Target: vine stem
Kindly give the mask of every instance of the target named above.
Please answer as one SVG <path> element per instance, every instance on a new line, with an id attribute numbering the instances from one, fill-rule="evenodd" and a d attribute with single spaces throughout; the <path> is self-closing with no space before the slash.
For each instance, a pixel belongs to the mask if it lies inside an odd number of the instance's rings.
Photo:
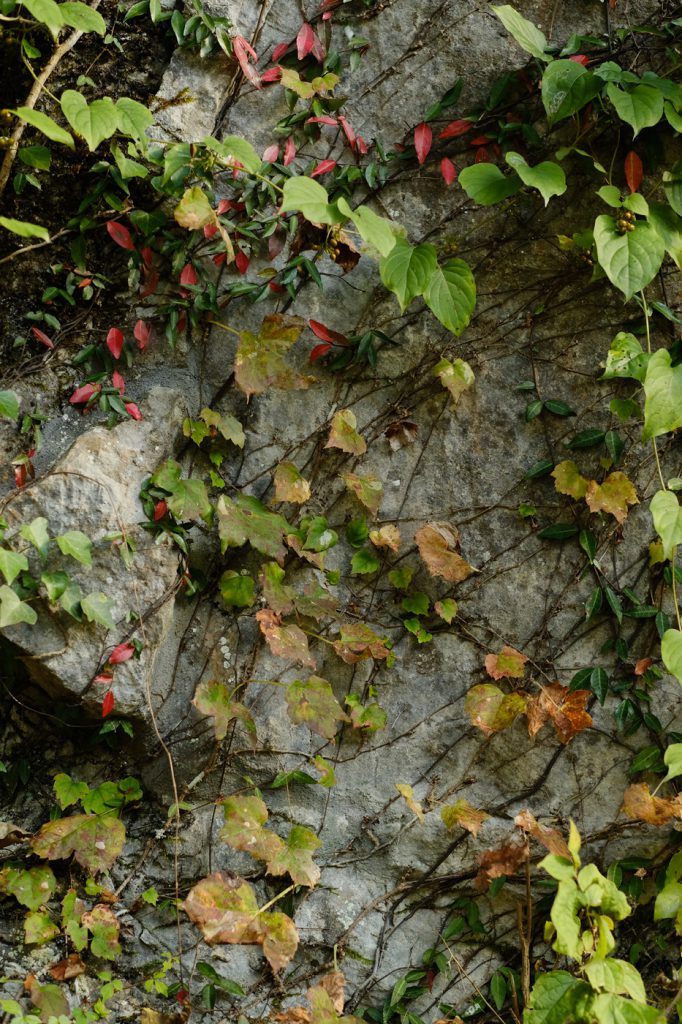
<path id="1" fill-rule="evenodd" d="M 38 101 L 47 81 L 62 59 L 76 44 L 84 33 L 80 30 L 75 30 L 65 41 L 56 47 L 41 73 L 37 76 L 23 106 L 29 109 L 33 109 Z M 11 141 L 0 167 L 0 196 L 4 191 L 9 180 L 10 172 L 19 148 L 19 144 L 28 122 L 20 121 L 14 129 L 10 137 Z M 102 0 L 94 0 L 89 6 L 91 10 L 97 10 Z"/>

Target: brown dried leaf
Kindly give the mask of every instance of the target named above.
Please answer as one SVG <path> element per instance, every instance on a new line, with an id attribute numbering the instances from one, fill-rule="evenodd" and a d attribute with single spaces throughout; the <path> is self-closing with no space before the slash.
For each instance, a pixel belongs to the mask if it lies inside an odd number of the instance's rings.
<path id="1" fill-rule="evenodd" d="M 529 851 L 527 843 L 518 843 L 510 842 L 500 847 L 484 851 L 479 857 L 479 870 L 474 886 L 480 891 L 486 891 L 491 881 L 497 877 L 513 875 L 529 856 Z"/>
<path id="2" fill-rule="evenodd" d="M 11 822 L 0 821 L 0 848 L 13 845 L 29 838 L 30 834 L 24 831 L 23 829 Z"/>
<path id="3" fill-rule="evenodd" d="M 296 466 L 290 462 L 282 462 L 277 467 L 274 475 L 275 495 L 275 502 L 288 502 L 302 504 L 309 500 L 311 494 L 309 482 L 304 478 Z"/>
<path id="4" fill-rule="evenodd" d="M 538 696 L 529 698 L 527 712 L 529 736 L 533 737 L 548 720 L 552 721 L 560 742 L 564 744 L 569 742 L 573 736 L 591 726 L 592 718 L 585 708 L 592 691 L 582 690 L 569 691 L 568 687 L 556 682 L 545 685 Z"/>
<path id="5" fill-rule="evenodd" d="M 365 623 L 341 623 L 339 637 L 334 643 L 334 649 L 344 662 L 351 664 L 371 657 L 377 660 L 387 659 L 391 653 L 386 644 L 386 640 L 382 639 Z"/>
<path id="6" fill-rule="evenodd" d="M 628 514 L 628 506 L 638 503 L 635 487 L 626 475 L 618 471 L 610 474 L 601 485 L 594 481 L 590 481 L 585 497 L 586 502 L 591 512 L 604 511 L 614 516 L 618 523 L 623 523 Z"/>
<path id="7" fill-rule="evenodd" d="M 262 632 L 273 654 L 280 657 L 305 665 L 312 669 L 316 669 L 316 662 L 309 651 L 307 637 L 298 626 L 292 624 L 288 625 L 281 625 L 281 618 L 270 609 L 266 608 L 257 612 L 255 617 L 259 623 Z"/>
<path id="8" fill-rule="evenodd" d="M 48 972 L 56 981 L 66 981 L 79 976 L 86 972 L 86 968 L 78 953 L 73 953 L 50 968 Z"/>
<path id="9" fill-rule="evenodd" d="M 400 783 L 394 785 L 404 799 L 408 807 L 417 818 L 422 822 L 424 818 L 424 811 L 421 803 L 415 800 L 412 786 L 408 784 Z"/>
<path id="10" fill-rule="evenodd" d="M 380 548 L 385 547 L 395 552 L 398 552 L 401 544 L 401 536 L 399 530 L 395 525 L 388 524 L 369 532 L 369 539 L 373 545 Z"/>
<path id="11" fill-rule="evenodd" d="M 282 1024 L 310 1024 L 311 1018 L 310 1011 L 303 1007 L 289 1007 L 285 1012 L 274 1014 L 274 1020 Z"/>
<path id="12" fill-rule="evenodd" d="M 525 711 L 528 698 L 528 694 L 515 692 L 507 694 L 492 684 L 480 684 L 473 687 L 466 695 L 464 706 L 466 712 L 469 716 L 473 725 L 480 729 L 487 737 L 512 725 L 516 718 Z"/>
<path id="13" fill-rule="evenodd" d="M 363 477 L 350 472 L 343 475 L 343 479 L 347 488 L 354 493 L 363 506 L 375 517 L 378 512 L 383 496 L 383 485 L 380 479 L 372 473 Z"/>
<path id="14" fill-rule="evenodd" d="M 469 576 L 476 570 L 457 553 L 456 549 L 459 545 L 459 533 L 455 527 L 445 522 L 430 522 L 416 532 L 415 539 L 419 549 L 420 555 L 432 576 L 442 577 L 451 582 L 461 582 Z"/>
<path id="15" fill-rule="evenodd" d="M 529 660 L 527 656 L 513 648 L 505 645 L 499 654 L 488 654 L 485 659 L 485 668 L 490 677 L 496 680 L 504 678 L 523 678 L 525 663 Z"/>
<path id="16" fill-rule="evenodd" d="M 647 670 L 653 663 L 653 659 L 649 657 L 644 657 L 637 661 L 634 667 L 634 675 L 639 676 L 644 675 Z"/>
<path id="17" fill-rule="evenodd" d="M 361 455 L 367 451 L 366 440 L 356 431 L 357 421 L 355 416 L 351 409 L 341 409 L 332 417 L 330 436 L 324 448 L 337 448 L 350 454 Z"/>
<path id="18" fill-rule="evenodd" d="M 651 793 L 648 785 L 643 782 L 629 786 L 624 795 L 623 810 L 629 817 L 658 827 L 664 825 L 674 817 L 682 818 L 682 793 L 672 799 L 668 799 L 655 796 Z"/>
<path id="19" fill-rule="evenodd" d="M 340 1014 L 343 1013 L 345 1002 L 345 976 L 339 971 L 334 971 L 321 978 L 317 987 L 323 988 L 328 995 L 336 1012 Z"/>
<path id="20" fill-rule="evenodd" d="M 582 476 L 579 472 L 575 463 L 571 460 L 565 460 L 558 464 L 554 469 L 551 474 L 555 479 L 555 488 L 558 493 L 566 494 L 577 500 L 584 498 L 590 481 Z"/>
<path id="21" fill-rule="evenodd" d="M 398 420 L 389 424 L 384 434 L 388 441 L 392 451 L 396 451 L 405 446 L 414 442 L 418 433 L 418 427 L 416 423 L 408 420 Z"/>
<path id="22" fill-rule="evenodd" d="M 450 830 L 459 826 L 470 832 L 476 837 L 483 822 L 491 817 L 487 813 L 475 808 L 465 799 L 460 799 L 453 804 L 444 806 L 440 812 L 444 825 Z"/>
<path id="23" fill-rule="evenodd" d="M 261 394 L 273 387 L 286 390 L 306 389 L 314 378 L 302 376 L 285 362 L 284 357 L 298 338 L 306 323 L 300 318 L 271 313 L 264 318 L 258 337 L 247 330 L 241 332 L 235 360 L 235 380 L 248 399 L 254 394 Z"/>
<path id="24" fill-rule="evenodd" d="M 515 816 L 515 825 L 537 840 L 552 854 L 572 860 L 572 856 L 568 846 L 559 831 L 540 824 L 529 810 L 524 810 Z"/>

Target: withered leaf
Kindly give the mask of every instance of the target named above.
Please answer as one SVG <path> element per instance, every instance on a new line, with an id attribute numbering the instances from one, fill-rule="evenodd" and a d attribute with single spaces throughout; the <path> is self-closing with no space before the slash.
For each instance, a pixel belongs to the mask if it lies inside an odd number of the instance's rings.
<path id="1" fill-rule="evenodd" d="M 235 720 L 241 722 L 246 730 L 252 743 L 256 741 L 256 727 L 250 711 L 241 703 L 231 700 L 230 691 L 226 685 L 215 680 L 208 680 L 198 685 L 193 702 L 198 711 L 207 716 L 213 717 L 214 723 L 215 737 L 219 741 L 225 738 L 230 723 Z"/>
<path id="2" fill-rule="evenodd" d="M 586 503 L 592 513 L 603 511 L 614 516 L 618 523 L 623 523 L 628 515 L 628 506 L 638 503 L 635 487 L 626 475 L 618 471 L 612 473 L 600 484 L 593 480 L 589 482 L 585 496 Z"/>
<path id="3" fill-rule="evenodd" d="M 624 795 L 623 810 L 629 817 L 656 826 L 662 826 L 674 817 L 682 818 L 682 793 L 671 799 L 654 796 L 651 792 L 648 785 L 643 782 L 629 786 Z"/>
<path id="4" fill-rule="evenodd" d="M 511 726 L 517 717 L 525 711 L 529 695 L 519 692 L 514 692 L 507 694 L 492 684 L 480 684 L 473 687 L 466 695 L 464 707 L 471 720 L 472 724 L 488 736 Z"/>
<path id="5" fill-rule="evenodd" d="M 500 847 L 484 851 L 479 857 L 479 871 L 475 883 L 476 888 L 480 891 L 486 891 L 491 881 L 503 875 L 507 876 L 515 874 L 519 867 L 527 860 L 529 853 L 527 843 L 518 843 L 510 842 Z"/>
<path id="6" fill-rule="evenodd" d="M 293 462 L 282 462 L 277 467 L 274 474 L 275 498 L 276 502 L 288 502 L 302 504 L 309 500 L 311 494 L 309 482 L 304 478 Z"/>
<path id="7" fill-rule="evenodd" d="M 388 524 L 374 530 L 370 530 L 369 535 L 369 539 L 374 546 L 380 548 L 385 547 L 395 552 L 398 552 L 401 544 L 401 537 L 399 529 L 394 524 Z"/>
<path id="8" fill-rule="evenodd" d="M 462 582 L 476 570 L 463 559 L 457 552 L 459 544 L 459 532 L 454 526 L 445 522 L 430 522 L 416 532 L 415 539 L 418 546 L 420 555 L 432 576 L 439 576 L 451 582 Z"/>
<path id="9" fill-rule="evenodd" d="M 489 676 L 496 680 L 504 678 L 523 678 L 525 663 L 529 660 L 527 656 L 513 648 L 505 645 L 498 655 L 490 653 L 485 657 L 485 667 Z"/>
<path id="10" fill-rule="evenodd" d="M 316 676 L 312 676 L 305 682 L 296 680 L 288 686 L 286 694 L 287 708 L 290 719 L 296 724 L 304 723 L 314 732 L 326 739 L 333 739 L 336 734 L 338 723 L 350 721 L 335 698 L 330 682 Z"/>
<path id="11" fill-rule="evenodd" d="M 383 485 L 379 477 L 372 474 L 361 476 L 350 472 L 343 475 L 343 479 L 348 489 L 353 492 L 361 503 L 373 516 L 377 515 L 383 496 Z"/>
<path id="12" fill-rule="evenodd" d="M 570 690 L 556 682 L 544 686 L 538 697 L 529 697 L 527 709 L 528 731 L 530 736 L 534 737 L 547 721 L 551 720 L 561 743 L 566 744 L 578 733 L 591 726 L 592 719 L 589 713 L 585 710 L 587 702 L 591 696 L 591 692 L 586 690 Z"/>
<path id="13" fill-rule="evenodd" d="M 416 423 L 408 420 L 398 420 L 389 424 L 384 434 L 388 441 L 391 449 L 395 451 L 414 442 L 418 433 L 418 427 Z"/>
<path id="14" fill-rule="evenodd" d="M 559 831 L 540 824 L 529 810 L 524 810 L 515 816 L 515 825 L 537 840 L 552 854 L 572 860 L 572 856 L 566 842 Z"/>
<path id="15" fill-rule="evenodd" d="M 339 637 L 334 643 L 334 649 L 341 659 L 347 663 L 352 664 L 370 657 L 379 660 L 387 659 L 391 653 L 387 645 L 387 640 L 380 638 L 366 623 L 342 623 L 340 626 Z"/>
<path id="16" fill-rule="evenodd" d="M 396 788 L 405 801 L 408 807 L 417 818 L 422 822 L 424 818 L 424 811 L 421 803 L 415 799 L 412 786 L 404 783 L 396 783 Z"/>
<path id="17" fill-rule="evenodd" d="M 357 431 L 357 420 L 351 409 L 341 409 L 332 417 L 330 436 L 324 448 L 337 448 L 349 454 L 362 455 L 367 451 L 367 445 L 364 439 Z"/>
<path id="18" fill-rule="evenodd" d="M 110 869 L 122 851 L 125 839 L 125 829 L 123 823 L 112 815 L 79 814 L 45 823 L 31 842 L 32 849 L 38 856 L 48 860 L 65 859 L 73 855 L 76 861 L 87 870 L 94 873 Z"/>
<path id="19" fill-rule="evenodd" d="M 66 981 L 79 976 L 86 972 L 86 968 L 78 953 L 73 953 L 50 968 L 48 972 L 56 981 Z"/>
<path id="20" fill-rule="evenodd" d="M 449 830 L 459 826 L 470 832 L 476 837 L 483 822 L 491 817 L 487 813 L 474 807 L 465 799 L 460 799 L 453 804 L 444 806 L 440 812 L 442 821 Z"/>
<path id="21" fill-rule="evenodd" d="M 248 399 L 254 394 L 261 394 L 273 387 L 286 390 L 307 389 L 313 378 L 301 375 L 285 362 L 284 357 L 298 338 L 306 323 L 300 318 L 271 313 L 264 318 L 260 331 L 257 336 L 246 330 L 240 333 L 235 362 L 235 380 Z"/>
<path id="22" fill-rule="evenodd" d="M 299 627 L 293 624 L 283 625 L 279 616 L 270 609 L 265 608 L 257 612 L 255 617 L 259 623 L 262 632 L 273 654 L 279 657 L 305 665 L 312 669 L 316 669 L 316 663 L 309 651 L 307 637 Z"/>
<path id="23" fill-rule="evenodd" d="M 575 463 L 571 460 L 565 460 L 556 465 L 551 474 L 555 479 L 555 488 L 558 493 L 566 494 L 577 500 L 584 498 L 590 481 L 580 474 Z"/>

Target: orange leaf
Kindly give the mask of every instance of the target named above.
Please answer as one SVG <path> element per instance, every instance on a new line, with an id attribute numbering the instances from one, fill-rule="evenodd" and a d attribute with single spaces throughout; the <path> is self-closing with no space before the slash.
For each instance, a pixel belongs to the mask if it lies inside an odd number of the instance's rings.
<path id="1" fill-rule="evenodd" d="M 527 859 L 529 855 L 528 843 L 519 844 L 510 842 L 498 848 L 484 851 L 479 858 L 479 870 L 474 886 L 480 891 L 486 891 L 491 881 L 495 878 L 514 874 L 517 870 Z"/>
<path id="2" fill-rule="evenodd" d="M 504 678 L 522 678 L 524 674 L 524 666 L 529 658 L 513 648 L 505 645 L 499 654 L 488 654 L 485 659 L 485 667 L 490 677 L 496 680 Z"/>
<path id="3" fill-rule="evenodd" d="M 675 817 L 682 818 L 682 793 L 671 800 L 652 795 L 647 784 L 640 783 L 629 786 L 624 795 L 623 810 L 629 817 L 656 826 L 662 826 Z"/>
<path id="4" fill-rule="evenodd" d="M 268 608 L 256 612 L 256 618 L 271 650 L 274 655 L 308 666 L 312 669 L 316 669 L 316 662 L 309 651 L 307 637 L 297 625 L 282 625 L 280 617 Z"/>
<path id="5" fill-rule="evenodd" d="M 419 549 L 420 555 L 432 576 L 440 576 L 451 582 L 461 582 L 469 576 L 476 570 L 457 553 L 456 549 L 459 545 L 459 532 L 455 527 L 445 522 L 430 522 L 416 532 L 415 539 Z"/>
<path id="6" fill-rule="evenodd" d="M 542 844 L 552 854 L 571 860 L 572 858 L 569 848 L 559 831 L 539 824 L 533 814 L 527 809 L 515 816 L 515 825 L 530 835 Z"/>
<path id="7" fill-rule="evenodd" d="M 476 837 L 483 822 L 491 817 L 487 813 L 475 808 L 464 798 L 451 805 L 444 806 L 441 810 L 441 818 L 449 831 L 458 825 L 467 830 Z"/>
<path id="8" fill-rule="evenodd" d="M 528 700 L 527 714 L 529 735 L 533 737 L 549 719 L 553 722 L 557 735 L 561 743 L 565 744 L 578 733 L 592 725 L 592 718 L 585 709 L 586 704 L 591 695 L 591 691 L 585 690 L 570 691 L 559 683 L 555 682 L 545 686 L 539 695 Z"/>
<path id="9" fill-rule="evenodd" d="M 629 151 L 625 158 L 624 165 L 625 177 L 631 193 L 637 192 L 643 176 L 643 167 L 641 159 L 635 151 Z"/>
<path id="10" fill-rule="evenodd" d="M 624 473 L 617 471 L 609 475 L 601 485 L 594 481 L 590 480 L 585 497 L 586 502 L 591 512 L 605 511 L 611 514 L 620 523 L 624 522 L 628 513 L 628 506 L 638 503 L 635 487 Z"/>

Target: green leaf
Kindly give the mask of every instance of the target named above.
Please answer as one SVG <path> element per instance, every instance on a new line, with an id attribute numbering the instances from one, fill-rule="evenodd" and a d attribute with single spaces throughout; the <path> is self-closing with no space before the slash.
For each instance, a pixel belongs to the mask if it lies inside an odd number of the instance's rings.
<path id="1" fill-rule="evenodd" d="M 682 269 L 682 218 L 667 205 L 655 202 L 649 202 L 649 222 L 662 240 L 666 250 L 677 265 L 678 269 Z"/>
<path id="2" fill-rule="evenodd" d="M 62 17 L 59 6 L 52 0 L 22 0 L 22 4 L 35 20 L 45 25 L 55 37 L 64 23 Z"/>
<path id="3" fill-rule="evenodd" d="M 54 777 L 53 784 L 53 790 L 58 803 L 62 810 L 79 802 L 90 793 L 89 786 L 84 782 L 79 782 L 72 779 L 67 773 L 59 773 Z"/>
<path id="4" fill-rule="evenodd" d="M 682 215 L 682 161 L 677 161 L 670 169 L 663 172 L 663 185 L 667 199 L 671 207 L 678 215 Z"/>
<path id="5" fill-rule="evenodd" d="M 679 428 L 682 424 L 682 364 L 672 368 L 670 353 L 665 349 L 659 349 L 650 357 L 644 382 L 644 389 L 646 397 L 642 440 L 646 441 Z"/>
<path id="6" fill-rule="evenodd" d="M 438 269 L 437 258 L 437 251 L 434 245 L 427 243 L 415 246 L 410 245 L 405 239 L 398 238 L 388 256 L 381 258 L 380 265 L 381 278 L 385 286 L 397 296 L 402 312 L 408 307 L 414 298 L 424 293 Z"/>
<path id="7" fill-rule="evenodd" d="M 167 505 L 170 512 L 181 521 L 202 519 L 207 522 L 211 519 L 213 510 L 207 494 L 205 482 L 196 478 L 182 479 L 182 468 L 175 460 L 169 459 L 160 466 L 151 477 L 151 482 L 156 486 L 168 492 Z"/>
<path id="8" fill-rule="evenodd" d="M 387 219 L 380 216 L 366 206 L 360 206 L 355 209 L 351 208 L 342 196 L 337 202 L 338 208 L 343 215 L 351 219 L 363 240 L 377 250 L 381 256 L 386 257 L 392 250 L 396 242 L 396 238 L 400 228 Z"/>
<path id="9" fill-rule="evenodd" d="M 554 60 L 544 71 L 542 82 L 542 99 L 550 126 L 561 120 L 574 114 L 592 100 L 602 88 L 603 83 L 581 64 L 573 60 Z"/>
<path id="10" fill-rule="evenodd" d="M 668 767 L 668 771 L 662 782 L 668 782 L 682 775 L 682 743 L 676 743 L 667 747 L 664 754 L 664 763 Z"/>
<path id="11" fill-rule="evenodd" d="M 615 109 L 620 119 L 632 126 L 635 136 L 644 128 L 656 125 L 663 115 L 664 107 L 664 98 L 660 91 L 652 86 L 641 84 L 636 86 L 630 91 L 625 90 L 613 82 L 609 82 L 606 89 L 608 97 Z"/>
<path id="12" fill-rule="evenodd" d="M 309 221 L 319 224 L 331 224 L 342 223 L 344 218 L 335 205 L 330 204 L 327 192 L 320 183 L 310 178 L 302 176 L 293 176 L 285 181 L 283 188 L 283 197 L 281 207 L 281 212 L 300 212 Z"/>
<path id="13" fill-rule="evenodd" d="M 40 131 L 52 141 L 64 144 L 73 150 L 75 145 L 73 138 L 70 133 L 63 128 L 47 115 L 32 108 L 22 106 L 15 109 L 14 113 L 22 120 L 36 128 Z"/>
<path id="14" fill-rule="evenodd" d="M 0 629 L 21 623 L 26 623 L 33 626 L 37 620 L 37 615 L 35 611 L 28 603 L 21 601 L 17 594 L 8 585 L 1 585 L 0 590 Z"/>
<path id="15" fill-rule="evenodd" d="M 113 135 L 118 130 L 118 118 L 116 108 L 110 97 L 95 100 L 89 105 L 82 94 L 74 90 L 66 90 L 61 94 L 60 103 L 63 114 L 75 132 L 83 138 L 91 151 L 96 150 L 100 143 Z"/>
<path id="16" fill-rule="evenodd" d="M 606 958 L 595 957 L 585 965 L 585 974 L 592 985 L 595 989 L 617 994 L 622 993 L 641 1003 L 646 1003 L 646 994 L 643 981 L 638 971 L 631 963 L 611 957 Z"/>
<path id="17" fill-rule="evenodd" d="M 355 552 L 351 560 L 351 570 L 353 574 L 370 574 L 378 571 L 381 566 L 380 560 L 370 550 L 365 548 Z"/>
<path id="18" fill-rule="evenodd" d="M 474 277 L 468 264 L 461 259 L 453 258 L 434 270 L 423 293 L 425 302 L 439 321 L 453 334 L 458 335 L 467 327 L 476 304 L 476 287 Z M 468 367 L 472 380 L 473 374 Z M 469 365 L 460 361 L 465 367 Z"/>
<path id="19" fill-rule="evenodd" d="M 292 529 L 283 517 L 266 509 L 256 498 L 239 494 L 234 501 L 222 494 L 217 504 L 218 525 L 222 553 L 229 547 L 239 547 L 248 541 L 257 550 L 269 557 L 282 562 L 286 553 L 283 538 Z"/>
<path id="20" fill-rule="evenodd" d="M 446 598 L 435 602 L 434 608 L 436 612 L 449 625 L 457 614 L 458 606 L 457 602 L 451 598 Z"/>
<path id="21" fill-rule="evenodd" d="M 98 903 L 92 910 L 83 914 L 81 919 L 82 925 L 90 931 L 92 936 L 90 948 L 93 955 L 104 959 L 113 960 L 121 953 L 121 947 L 118 941 L 120 929 L 120 924 L 111 907 Z"/>
<path id="22" fill-rule="evenodd" d="M 199 712 L 214 719 L 215 738 L 219 741 L 223 740 L 227 734 L 228 727 L 233 720 L 241 721 L 251 740 L 256 741 L 256 728 L 251 714 L 243 704 L 231 700 L 230 692 L 225 684 L 214 680 L 200 683 L 197 688 L 193 703 Z"/>
<path id="23" fill-rule="evenodd" d="M 13 391 L 6 390 L 0 392 L 0 415 L 13 420 L 17 420 L 19 413 L 19 396 Z"/>
<path id="24" fill-rule="evenodd" d="M 0 216 L 0 226 L 17 235 L 24 238 L 38 237 L 49 242 L 49 232 L 45 227 L 29 222 L 21 221 L 11 218 Z"/>
<path id="25" fill-rule="evenodd" d="M 595 220 L 594 233 L 599 263 L 610 280 L 624 295 L 627 300 L 650 283 L 659 270 L 665 254 L 665 246 L 659 235 L 648 222 L 637 221 L 634 231 L 619 234 L 614 218 L 609 215 L 601 215 Z"/>
<path id="26" fill-rule="evenodd" d="M 601 667 L 597 667 L 592 670 L 590 677 L 590 687 L 599 701 L 599 703 L 603 706 L 607 697 L 609 688 L 609 679 L 605 670 Z"/>
<path id="27" fill-rule="evenodd" d="M 29 912 L 24 921 L 24 940 L 26 944 L 41 945 L 51 941 L 60 931 L 46 910 Z M 41 987 L 44 993 L 46 989 L 51 990 L 58 1003 L 50 1001 L 48 1010 L 43 1012 L 43 1019 L 52 1020 L 57 1019 L 52 1011 L 56 1009 L 68 1012 L 69 1008 L 63 995 L 57 986 L 46 985 Z"/>
<path id="28" fill-rule="evenodd" d="M 406 566 L 392 570 L 388 574 L 389 581 L 394 588 L 400 590 L 407 590 L 411 582 L 414 572 L 412 568 Z"/>
<path id="29" fill-rule="evenodd" d="M 57 883 L 52 869 L 46 866 L 38 866 L 27 869 L 20 867 L 9 865 L 0 871 L 0 890 L 12 896 L 23 906 L 34 912 L 48 903 L 56 889 Z"/>
<path id="30" fill-rule="evenodd" d="M 55 538 L 58 546 L 63 554 L 70 556 L 79 562 L 87 566 L 92 566 L 92 559 L 91 555 L 92 543 L 90 539 L 80 531 L 74 530 L 66 533 Z"/>
<path id="31" fill-rule="evenodd" d="M 550 62 L 553 58 L 545 52 L 549 43 L 543 33 L 531 22 L 526 19 L 510 5 L 492 6 L 492 10 L 515 40 L 524 50 L 543 62 Z"/>
<path id="32" fill-rule="evenodd" d="M 677 678 L 678 682 L 682 685 L 682 632 L 676 629 L 667 629 L 664 634 L 661 643 L 661 657 L 666 668 L 671 674 Z"/>
<path id="33" fill-rule="evenodd" d="M 28 570 L 29 565 L 27 557 L 23 554 L 4 548 L 0 548 L 0 571 L 4 577 L 7 584 L 11 585 L 21 571 Z"/>
<path id="34" fill-rule="evenodd" d="M 34 145 L 21 148 L 18 153 L 19 160 L 27 166 L 32 167 L 38 170 L 49 170 L 51 165 L 51 152 L 47 147 L 39 145 Z"/>
<path id="35" fill-rule="evenodd" d="M 94 32 L 100 35 L 104 35 L 106 31 L 106 24 L 100 13 L 80 0 L 67 0 L 58 5 L 58 9 L 61 15 L 64 24 L 85 33 Z"/>
<path id="36" fill-rule="evenodd" d="M 305 724 L 312 731 L 328 740 L 335 738 L 339 722 L 348 722 L 349 718 L 343 711 L 334 694 L 329 682 L 318 676 L 312 676 L 305 682 L 297 679 L 287 687 L 286 696 L 288 716 L 294 724 Z"/>
<path id="37" fill-rule="evenodd" d="M 219 140 L 207 136 L 203 141 L 203 145 L 212 151 L 217 153 L 231 164 L 238 163 L 242 165 L 247 172 L 259 172 L 263 162 L 250 142 L 240 137 L 233 135 L 229 135 Z"/>
<path id="38" fill-rule="evenodd" d="M 98 623 L 104 626 L 108 629 L 115 629 L 116 625 L 112 617 L 111 611 L 113 604 L 111 599 L 101 592 L 95 592 L 88 595 L 81 600 L 81 608 L 88 621 Z"/>
<path id="39" fill-rule="evenodd" d="M 232 570 L 226 570 L 222 575 L 219 582 L 219 588 L 223 602 L 229 607 L 251 607 L 255 602 L 255 580 L 250 576 L 244 576 Z"/>
<path id="40" fill-rule="evenodd" d="M 481 205 L 493 205 L 514 194 L 520 190 L 522 183 L 517 175 L 505 176 L 499 168 L 494 164 L 484 162 L 466 167 L 459 174 L 459 182 L 469 197 L 475 202 Z"/>
<path id="41" fill-rule="evenodd" d="M 556 523 L 542 529 L 537 533 L 538 538 L 546 540 L 563 540 L 574 536 L 579 532 L 578 527 L 570 523 Z"/>
<path id="42" fill-rule="evenodd" d="M 185 190 L 179 203 L 174 212 L 174 218 L 179 225 L 189 230 L 198 230 L 216 221 L 216 215 L 204 191 L 198 185 Z"/>
<path id="43" fill-rule="evenodd" d="M 119 131 L 124 135 L 139 141 L 144 141 L 146 129 L 154 123 L 154 117 L 145 105 L 128 97 L 120 97 L 115 104 L 115 112 Z"/>
<path id="44" fill-rule="evenodd" d="M 651 500 L 650 509 L 653 517 L 654 527 L 662 542 L 663 548 L 663 554 L 666 559 L 673 559 L 676 546 L 682 543 L 682 509 L 675 494 L 670 491 L 658 490 Z"/>
<path id="45" fill-rule="evenodd" d="M 567 186 L 564 171 L 558 164 L 550 161 L 545 161 L 532 167 L 531 168 L 521 154 L 511 151 L 506 153 L 505 158 L 506 162 L 514 169 L 525 185 L 535 188 L 542 194 L 546 206 L 552 196 L 561 196 L 566 190 Z"/>
<path id="46" fill-rule="evenodd" d="M 650 357 L 648 353 L 644 352 L 638 339 L 632 334 L 625 332 L 619 332 L 614 338 L 608 351 L 605 369 L 600 379 L 627 378 L 633 378 L 641 382 L 645 378 L 647 365 Z"/>
<path id="47" fill-rule="evenodd" d="M 20 528 L 20 535 L 37 549 L 43 559 L 47 557 L 49 542 L 49 536 L 47 528 L 48 522 L 46 518 L 42 517 L 37 517 L 30 522 L 22 524 Z"/>
<path id="48" fill-rule="evenodd" d="M 590 1008 L 590 1018 L 598 1021 L 602 1024 L 665 1024 L 666 1016 L 656 1007 L 632 1001 L 621 996 L 609 993 L 602 993 L 594 998 Z"/>

